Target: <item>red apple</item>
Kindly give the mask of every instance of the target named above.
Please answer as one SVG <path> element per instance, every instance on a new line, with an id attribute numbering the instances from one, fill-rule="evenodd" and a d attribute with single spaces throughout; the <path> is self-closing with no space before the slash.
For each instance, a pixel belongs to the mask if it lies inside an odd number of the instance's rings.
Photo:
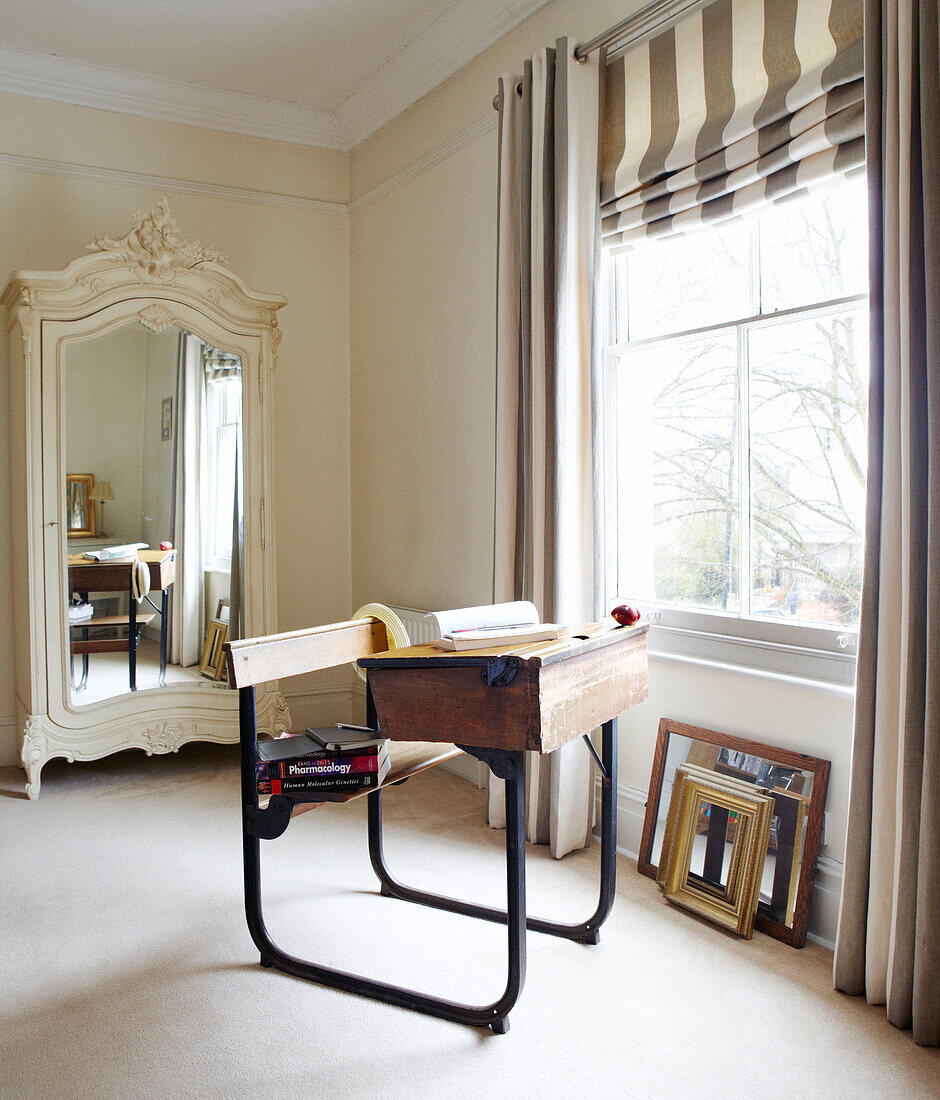
<path id="1" fill-rule="evenodd" d="M 166 551 L 173 549 L 172 542 L 166 541 L 162 541 L 159 545 L 160 550 Z"/>
<path id="2" fill-rule="evenodd" d="M 641 616 L 640 611 L 629 605 L 622 604 L 617 606 L 611 611 L 611 615 L 618 624 L 624 626 L 631 626 L 638 622 Z"/>

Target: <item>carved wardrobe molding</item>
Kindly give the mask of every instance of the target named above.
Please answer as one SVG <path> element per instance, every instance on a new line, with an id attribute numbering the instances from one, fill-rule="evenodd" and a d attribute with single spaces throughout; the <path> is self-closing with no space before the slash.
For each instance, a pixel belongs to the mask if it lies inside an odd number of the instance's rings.
<path id="1" fill-rule="evenodd" d="M 251 290 L 226 266 L 222 255 L 182 237 L 164 196 L 150 215 L 140 215 L 124 238 L 96 237 L 87 254 L 58 272 L 16 272 L 0 298 L 6 310 L 11 423 L 11 498 L 15 703 L 28 796 L 38 797 L 41 769 L 49 759 L 90 760 L 127 748 L 139 748 L 148 754 L 173 752 L 188 741 L 237 742 L 237 693 L 212 682 L 173 683 L 82 706 L 74 704 L 70 690 L 62 357 L 63 344 L 101 334 L 136 320 L 155 333 L 174 325 L 242 358 L 244 559 L 243 596 L 244 628 L 247 636 L 276 632 L 276 604 L 272 477 L 273 465 L 272 380 L 280 337 L 276 314 L 287 302 L 281 297 Z M 269 684 L 258 696 L 259 717 L 268 733 L 290 729 L 287 708 L 276 684 Z"/>

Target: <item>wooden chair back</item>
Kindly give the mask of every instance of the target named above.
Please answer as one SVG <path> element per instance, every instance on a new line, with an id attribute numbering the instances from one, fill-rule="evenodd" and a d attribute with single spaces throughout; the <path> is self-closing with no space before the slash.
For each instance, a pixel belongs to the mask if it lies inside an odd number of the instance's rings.
<path id="1" fill-rule="evenodd" d="M 378 618 L 369 617 L 290 632 L 229 642 L 224 645 L 230 686 L 238 689 L 332 667 L 388 650 L 389 642 L 385 625 Z"/>

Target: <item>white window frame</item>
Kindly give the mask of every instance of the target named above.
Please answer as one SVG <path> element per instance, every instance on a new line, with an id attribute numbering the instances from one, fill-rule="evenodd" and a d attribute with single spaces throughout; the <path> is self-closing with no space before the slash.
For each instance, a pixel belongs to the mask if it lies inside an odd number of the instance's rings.
<path id="1" fill-rule="evenodd" d="M 740 584 L 750 583 L 750 525 L 746 520 L 749 504 L 750 450 L 747 333 L 791 321 L 853 310 L 867 303 L 868 294 L 856 294 L 763 314 L 759 312 L 715 324 L 629 342 L 616 340 L 617 290 L 613 259 L 620 249 L 606 251 L 602 262 L 604 347 L 602 358 L 602 438 L 604 561 L 606 604 L 608 610 L 624 600 L 639 608 L 650 623 L 649 650 L 657 656 L 733 666 L 837 685 L 850 689 L 854 684 L 858 628 L 802 623 L 777 623 L 722 610 L 693 609 L 666 601 L 638 600 L 618 582 L 617 381 L 619 361 L 631 351 L 707 334 L 735 334 L 738 342 L 740 440 L 739 445 L 739 552 L 742 565 Z M 757 234 L 752 230 L 750 240 L 752 251 L 750 309 L 760 309 L 759 264 L 754 262 Z"/>

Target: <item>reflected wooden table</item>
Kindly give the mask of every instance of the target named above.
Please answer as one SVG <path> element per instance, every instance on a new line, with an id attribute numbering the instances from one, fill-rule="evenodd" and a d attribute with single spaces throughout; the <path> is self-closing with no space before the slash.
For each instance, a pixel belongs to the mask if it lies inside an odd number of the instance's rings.
<path id="1" fill-rule="evenodd" d="M 136 654 L 140 643 L 142 627 L 155 617 L 153 613 L 139 613 L 137 602 L 131 591 L 132 561 L 100 562 L 87 559 L 80 555 L 69 555 L 67 560 L 69 591 L 87 601 L 90 593 L 122 593 L 128 596 L 128 614 L 93 616 L 89 619 L 70 623 L 70 637 L 75 630 L 81 633 L 81 638 L 70 638 L 70 654 L 82 654 L 82 676 L 75 690 L 81 690 L 87 685 L 89 653 L 128 651 L 129 685 L 131 692 L 136 691 Z M 168 592 L 176 577 L 176 550 L 138 551 L 137 560 L 145 562 L 149 567 L 151 591 L 161 591 L 161 607 L 145 596 L 147 602 L 161 617 L 159 686 L 165 686 L 168 627 Z M 127 629 L 127 637 L 89 638 L 89 631 L 96 628 Z"/>

